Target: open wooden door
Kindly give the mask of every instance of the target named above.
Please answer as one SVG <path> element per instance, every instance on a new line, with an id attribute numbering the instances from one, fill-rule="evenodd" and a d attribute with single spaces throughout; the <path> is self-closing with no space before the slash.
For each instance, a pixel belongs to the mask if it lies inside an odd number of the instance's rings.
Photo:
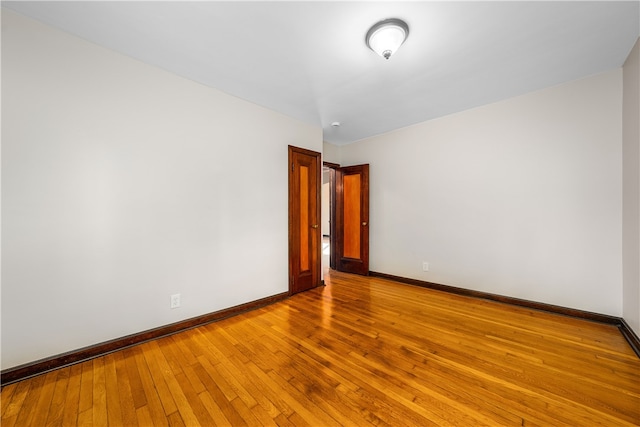
<path id="1" fill-rule="evenodd" d="M 289 293 L 292 294 L 304 291 L 319 286 L 321 282 L 321 244 L 320 213 L 321 157 L 320 153 L 300 148 L 289 146 Z"/>
<path id="2" fill-rule="evenodd" d="M 336 183 L 335 187 L 336 195 L 335 199 L 336 203 L 336 270 L 364 275 L 369 275 L 369 164 L 364 164 L 336 169 Z"/>

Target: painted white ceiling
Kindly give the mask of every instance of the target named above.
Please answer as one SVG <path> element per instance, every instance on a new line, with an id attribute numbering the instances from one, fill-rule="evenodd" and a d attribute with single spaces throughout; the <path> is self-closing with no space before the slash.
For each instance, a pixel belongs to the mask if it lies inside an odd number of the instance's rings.
<path id="1" fill-rule="evenodd" d="M 174 73 L 323 128 L 325 142 L 343 144 L 427 120 L 511 97 L 622 66 L 640 32 L 640 1 L 504 2 L 327 2 L 237 2 L 130 2 L 126 1 L 88 2 L 3 2 L 3 6 L 94 42 Z M 401 18 L 409 24 L 410 34 L 406 42 L 389 61 L 379 57 L 366 47 L 364 37 L 370 26 L 380 20 L 392 17 Z M 341 128 L 330 127 L 333 121 L 341 121 Z"/>

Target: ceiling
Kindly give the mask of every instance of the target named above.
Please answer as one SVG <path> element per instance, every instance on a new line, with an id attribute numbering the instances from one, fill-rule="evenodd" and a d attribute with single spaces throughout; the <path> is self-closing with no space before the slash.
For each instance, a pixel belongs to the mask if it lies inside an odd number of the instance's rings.
<path id="1" fill-rule="evenodd" d="M 3 1 L 2 6 L 75 34 L 85 39 L 203 84 L 323 128 L 325 141 L 340 145 L 410 125 L 601 72 L 621 67 L 640 33 L 640 1 L 502 2 L 479 1 L 467 2 L 260 1 L 132 2 L 125 1 L 17 2 Z M 392 16 L 408 22 L 411 31 L 406 43 L 387 61 L 367 48 L 364 39 L 367 30 L 378 21 Z M 342 124 L 337 128 L 330 126 L 335 120 Z"/>

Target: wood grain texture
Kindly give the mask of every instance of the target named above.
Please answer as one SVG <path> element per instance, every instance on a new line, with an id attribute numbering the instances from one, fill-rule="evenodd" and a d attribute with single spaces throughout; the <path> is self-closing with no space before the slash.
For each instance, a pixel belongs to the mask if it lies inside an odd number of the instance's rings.
<path id="1" fill-rule="evenodd" d="M 310 270 L 309 260 L 310 262 L 310 235 L 309 210 L 309 167 L 301 165 L 299 167 L 299 209 L 298 209 L 300 221 L 299 230 L 298 230 L 300 238 L 300 271 L 305 272 Z"/>
<path id="2" fill-rule="evenodd" d="M 622 318 L 620 318 L 616 325 L 619 329 L 621 333 L 625 338 L 633 349 L 638 357 L 640 357 L 640 338 L 634 331 L 628 323 Z"/>
<path id="3" fill-rule="evenodd" d="M 216 321 L 280 301 L 288 297 L 288 292 L 286 292 L 207 314 L 149 330 L 58 355 L 1 371 L 0 382 L 5 385 L 53 370 L 72 365 L 144 342 L 169 335 L 204 324 Z"/>
<path id="4" fill-rule="evenodd" d="M 343 256 L 348 258 L 361 259 L 361 196 L 360 191 L 361 189 L 360 174 L 351 174 L 343 177 L 343 222 L 344 229 L 343 236 Z"/>
<path id="5" fill-rule="evenodd" d="M 640 339 L 623 318 L 549 304 L 478 291 L 414 279 L 391 275 L 370 270 L 369 274 L 374 277 L 384 278 L 399 282 L 460 295 L 500 302 L 511 305 L 549 312 L 616 326 L 627 341 L 638 357 L 640 357 Z"/>
<path id="6" fill-rule="evenodd" d="M 2 426 L 57 425 L 166 426 L 256 425 L 291 426 L 385 425 L 420 426 L 636 426 L 640 424 L 640 361 L 616 326 L 409 285 L 377 277 L 356 276 L 332 271 L 325 279 L 327 286 L 295 295 L 284 301 L 133 347 L 5 386 L 0 394 Z"/>

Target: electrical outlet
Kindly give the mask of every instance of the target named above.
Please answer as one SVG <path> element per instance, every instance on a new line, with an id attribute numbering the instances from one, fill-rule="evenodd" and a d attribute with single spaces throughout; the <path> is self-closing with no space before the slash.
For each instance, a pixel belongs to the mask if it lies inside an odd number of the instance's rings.
<path id="1" fill-rule="evenodd" d="M 422 264 L 422 268 L 425 272 L 429 271 L 429 263 L 425 261 Z"/>
<path id="2" fill-rule="evenodd" d="M 180 307 L 181 303 L 181 295 L 179 294 L 175 294 L 170 296 L 170 308 L 173 309 Z"/>

